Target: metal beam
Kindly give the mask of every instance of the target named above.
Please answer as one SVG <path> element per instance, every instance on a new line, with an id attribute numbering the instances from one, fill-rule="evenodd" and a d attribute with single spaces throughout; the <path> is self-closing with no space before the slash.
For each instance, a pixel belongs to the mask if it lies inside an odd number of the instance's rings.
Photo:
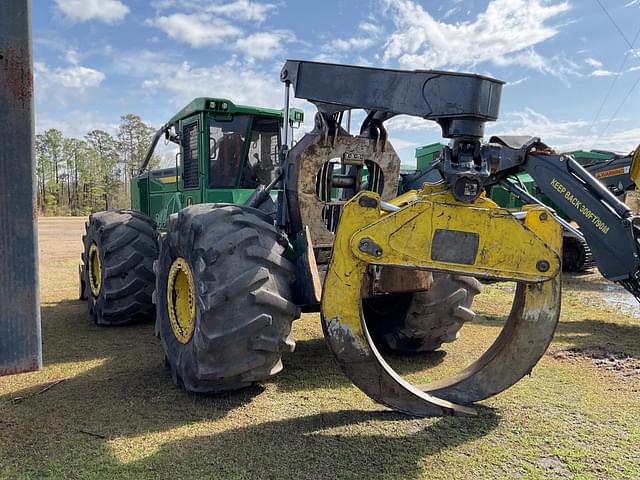
<path id="1" fill-rule="evenodd" d="M 407 71 L 293 60 L 287 60 L 281 72 L 281 81 L 291 83 L 297 98 L 305 99 L 315 104 L 321 112 L 329 114 L 351 109 L 362 109 L 372 112 L 377 112 L 383 121 L 395 115 L 406 114 L 439 122 L 445 138 L 464 137 L 483 137 L 485 122 L 497 120 L 503 81 L 481 75 L 429 70 Z"/>
<path id="2" fill-rule="evenodd" d="M 2 1 L 2 13 L 0 17 L 0 124 L 3 132 L 0 138 L 0 375 L 31 371 L 42 368 L 42 356 L 39 298 L 35 187 L 33 96 L 33 83 L 31 33 L 31 0 Z"/>

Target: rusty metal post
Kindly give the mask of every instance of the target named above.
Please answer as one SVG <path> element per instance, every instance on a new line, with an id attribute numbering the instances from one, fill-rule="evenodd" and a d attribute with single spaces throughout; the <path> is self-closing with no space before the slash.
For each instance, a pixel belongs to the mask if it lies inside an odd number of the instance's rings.
<path id="1" fill-rule="evenodd" d="M 31 45 L 31 0 L 11 0 L 2 2 L 2 13 L 0 17 L 0 253 L 0 375 L 36 370 L 42 367 L 41 327 L 40 322 L 35 187 L 32 50 Z"/>

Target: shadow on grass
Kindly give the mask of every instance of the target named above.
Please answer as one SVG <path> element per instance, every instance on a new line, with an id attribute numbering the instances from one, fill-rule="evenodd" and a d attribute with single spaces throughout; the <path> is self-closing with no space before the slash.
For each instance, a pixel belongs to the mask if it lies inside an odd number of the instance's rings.
<path id="1" fill-rule="evenodd" d="M 119 461 L 110 446 L 100 439 L 89 440 L 92 456 L 80 464 L 81 458 L 70 458 L 68 465 L 51 462 L 26 466 L 20 471 L 41 477 L 63 475 L 67 478 L 180 478 L 263 479 L 390 478 L 405 479 L 424 478 L 425 464 L 428 472 L 429 457 L 487 435 L 499 425 L 500 418 L 491 410 L 483 409 L 478 418 L 461 418 L 451 417 L 421 421 L 390 412 L 338 411 L 238 427 L 215 434 L 177 440 L 162 444 L 156 451 L 138 452 L 138 459 L 125 463 Z"/>
<path id="2" fill-rule="evenodd" d="M 120 352 L 139 348 L 141 353 L 146 353 L 149 345 L 159 346 L 160 344 L 153 334 L 154 330 L 153 322 L 136 323 L 129 325 L 111 327 L 99 326 L 89 319 L 87 312 L 87 301 L 65 300 L 57 303 L 46 303 L 41 306 L 43 349 L 43 357 L 45 365 L 92 360 L 111 356 L 115 351 Z"/>
<path id="3" fill-rule="evenodd" d="M 335 388 L 351 385 L 350 381 L 339 369 L 339 368 L 323 337 L 314 339 L 297 341 L 295 352 L 282 358 L 285 366 L 282 373 L 270 380 L 284 391 L 311 390 L 317 388 Z M 401 375 L 406 375 L 433 367 L 441 363 L 447 354 L 443 351 L 403 354 L 387 352 L 383 352 L 384 359 Z"/>
<path id="4" fill-rule="evenodd" d="M 0 460 L 0 477 L 25 476 L 29 478 L 111 478 L 123 476 L 131 478 L 321 478 L 358 477 L 415 478 L 419 476 L 422 460 L 441 451 L 486 435 L 498 425 L 499 419 L 493 411 L 482 409 L 479 418 L 448 418 L 420 421 L 387 411 L 373 412 L 347 411 L 318 414 L 259 424 L 259 412 L 237 419 L 232 424 L 218 423 L 236 409 L 247 405 L 264 390 L 258 387 L 214 396 L 191 395 L 174 387 L 161 362 L 161 348 L 150 323 L 121 328 L 100 328 L 87 321 L 84 302 L 67 301 L 43 306 L 43 325 L 46 363 L 50 366 L 48 381 L 0 396 Z M 322 338 L 300 342 L 296 353 L 287 357 L 285 372 L 273 380 L 284 390 L 327 388 L 349 385 L 348 380 L 340 373 Z M 163 432 L 204 421 L 227 427 L 219 433 L 191 438 L 160 437 L 158 449 L 138 454 L 141 459 L 125 464 L 114 453 L 112 443 Z M 43 393 L 39 394 L 58 375 L 66 380 Z M 425 360 L 438 362 L 437 355 Z"/>
<path id="5" fill-rule="evenodd" d="M 126 472 L 147 472 L 156 468 L 162 468 L 162 474 L 167 478 L 179 475 L 182 470 L 180 462 L 188 463 L 192 474 L 214 478 L 263 478 L 267 479 L 294 478 L 314 479 L 339 478 L 390 478 L 409 479 L 422 477 L 421 462 L 442 451 L 487 435 L 499 425 L 499 418 L 493 411 L 485 410 L 479 418 L 444 418 L 435 420 L 425 426 L 417 421 L 412 434 L 394 432 L 394 422 L 402 422 L 406 427 L 407 417 L 389 412 L 373 412 L 343 411 L 319 414 L 243 427 L 210 436 L 165 445 L 153 455 L 126 467 Z"/>
<path id="6" fill-rule="evenodd" d="M 640 323 L 636 325 L 622 324 L 590 319 L 559 323 L 554 339 L 556 343 L 565 344 L 570 348 L 578 350 L 585 350 L 597 348 L 607 350 L 616 353 L 623 353 L 631 357 L 640 358 Z"/>
<path id="7" fill-rule="evenodd" d="M 161 342 L 153 335 L 153 327 L 150 323 L 110 328 L 98 327 L 87 319 L 84 302 L 67 301 L 44 306 L 42 312 L 44 363 L 48 373 L 48 381 L 0 396 L 0 408 L 11 410 L 28 426 L 31 419 L 38 419 L 38 423 L 68 433 L 83 430 L 108 438 L 136 435 L 145 432 L 163 431 L 173 427 L 197 421 L 220 418 L 236 407 L 247 403 L 264 389 L 260 387 L 253 387 L 234 393 L 211 396 L 190 394 L 178 389 L 172 384 L 170 376 L 163 366 Z M 46 447 L 48 440 L 45 436 L 36 436 L 33 446 Z M 64 381 L 42 395 L 37 393 L 56 380 Z"/>
<path id="8" fill-rule="evenodd" d="M 94 376 L 108 375 L 112 377 L 116 375 L 121 379 L 138 376 L 143 385 L 151 380 L 161 390 L 174 388 L 169 375 L 161 366 L 162 350 L 161 342 L 155 336 L 152 322 L 112 327 L 97 326 L 87 318 L 86 302 L 76 301 L 65 301 L 54 304 L 43 305 L 42 309 L 44 363 L 48 366 L 72 362 L 80 362 L 107 358 L 107 364 L 95 372 Z M 324 339 L 324 337 L 296 341 L 296 351 L 282 358 L 286 368 L 270 381 L 286 391 L 307 390 L 318 388 L 336 388 L 352 384 L 340 371 Z M 385 352 L 383 356 L 391 362 L 401 376 L 438 365 L 444 358 L 444 352 L 438 352 L 404 355 Z M 142 374 L 143 367 L 147 371 Z"/>
<path id="9" fill-rule="evenodd" d="M 624 324 L 592 319 L 587 319 L 571 321 L 565 321 L 561 319 L 556 329 L 553 340 L 556 345 L 560 344 L 564 348 L 569 348 L 579 350 L 602 349 L 615 353 L 622 353 L 635 358 L 640 358 L 640 321 L 636 324 Z M 506 317 L 480 315 L 474 320 L 475 324 L 497 327 L 502 327 L 506 321 Z"/>

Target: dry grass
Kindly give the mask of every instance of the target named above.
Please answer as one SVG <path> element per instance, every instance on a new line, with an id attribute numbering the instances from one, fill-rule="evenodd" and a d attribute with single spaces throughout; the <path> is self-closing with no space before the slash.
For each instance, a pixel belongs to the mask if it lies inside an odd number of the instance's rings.
<path id="1" fill-rule="evenodd" d="M 613 300 L 625 298 L 594 275 L 566 279 L 562 323 L 552 347 L 531 376 L 503 394 L 485 402 L 478 418 L 413 419 L 380 409 L 342 377 L 323 342 L 317 315 L 307 315 L 295 324 L 296 352 L 286 358 L 285 371 L 270 383 L 241 392 L 211 397 L 190 395 L 174 388 L 161 363 L 161 349 L 150 324 L 119 328 L 100 328 L 87 321 L 84 303 L 75 300 L 82 219 L 42 219 L 40 229 L 44 351 L 44 371 L 0 379 L 0 478 L 213 478 L 217 479 L 290 478 L 354 478 L 407 479 L 430 478 L 640 478 L 640 375 L 621 375 L 591 359 L 596 349 L 637 361 L 640 357 L 640 321 L 632 316 L 633 309 Z M 494 337 L 510 301 L 511 287 L 506 284 L 489 285 L 475 304 L 481 318 L 463 329 L 462 338 L 446 354 L 392 359 L 399 369 L 418 382 L 463 364 Z"/>

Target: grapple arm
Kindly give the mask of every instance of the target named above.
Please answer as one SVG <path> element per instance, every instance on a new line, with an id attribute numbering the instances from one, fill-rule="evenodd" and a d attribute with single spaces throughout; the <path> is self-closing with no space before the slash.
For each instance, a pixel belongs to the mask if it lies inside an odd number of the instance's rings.
<path id="1" fill-rule="evenodd" d="M 346 204 L 337 233 L 332 258 L 323 287 L 322 318 L 326 339 L 344 373 L 362 390 L 375 400 L 396 410 L 415 415 L 469 414 L 468 410 L 461 406 L 481 400 L 504 390 L 529 373 L 544 353 L 552 337 L 558 320 L 560 305 L 560 258 L 561 240 L 560 227 L 544 207 L 529 209 L 521 220 L 484 197 L 469 205 L 456 201 L 450 193 L 430 193 L 426 190 L 415 192 L 410 202 L 395 208 L 384 205 L 376 194 L 363 191 Z M 519 282 L 512 310 L 502 332 L 491 347 L 475 362 L 457 375 L 422 387 L 411 386 L 398 377 L 380 355 L 369 334 L 361 309 L 362 287 L 367 268 L 370 264 L 403 268 L 439 270 L 462 275 L 482 276 Z"/>

